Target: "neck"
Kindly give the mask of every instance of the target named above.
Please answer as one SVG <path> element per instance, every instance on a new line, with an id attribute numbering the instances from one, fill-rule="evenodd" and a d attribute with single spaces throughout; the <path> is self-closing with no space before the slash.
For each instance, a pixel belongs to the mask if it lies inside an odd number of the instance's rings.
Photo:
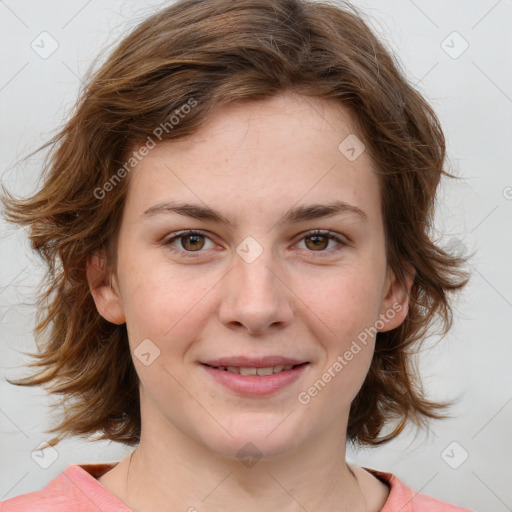
<path id="1" fill-rule="evenodd" d="M 192 512 L 243 511 L 280 510 L 287 512 L 302 512 L 306 510 L 335 510 L 341 512 L 367 512 L 367 505 L 358 480 L 345 461 L 345 442 L 324 442 L 325 446 L 306 446 L 278 459 L 241 462 L 221 456 L 183 436 L 181 441 L 168 446 L 156 435 L 142 435 L 140 445 L 124 462 L 122 489 L 116 489 L 128 506 L 135 512 L 144 512 L 180 510 Z"/>

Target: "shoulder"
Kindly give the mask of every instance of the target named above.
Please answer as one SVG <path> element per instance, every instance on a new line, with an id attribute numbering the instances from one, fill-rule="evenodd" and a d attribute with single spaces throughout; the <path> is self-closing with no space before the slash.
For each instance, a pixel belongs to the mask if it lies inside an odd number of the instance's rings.
<path id="1" fill-rule="evenodd" d="M 375 470 L 364 467 L 363 469 L 367 471 L 377 478 L 387 484 L 390 489 L 388 497 L 383 507 L 380 512 L 395 512 L 399 510 L 402 512 L 474 512 L 472 510 L 454 505 L 414 490 L 405 484 L 394 474 Z"/>
<path id="2" fill-rule="evenodd" d="M 100 464 L 80 465 L 70 465 L 61 473 L 47 484 L 43 489 L 14 497 L 0 503 L 0 512 L 68 512 L 72 510 L 79 510 L 83 512 L 98 512 L 98 510 L 108 510 L 114 512 L 129 512 L 128 507 L 121 502 L 100 485 L 95 476 L 99 470 L 103 470 L 112 465 Z"/>
<path id="3" fill-rule="evenodd" d="M 69 506 L 69 501 L 66 496 L 50 495 L 43 489 L 43 490 L 31 492 L 14 497 L 4 501 L 0 502 L 0 512 L 26 512 L 30 511 L 37 512 L 46 512 L 51 510 L 57 512 L 63 512 L 66 506 Z"/>

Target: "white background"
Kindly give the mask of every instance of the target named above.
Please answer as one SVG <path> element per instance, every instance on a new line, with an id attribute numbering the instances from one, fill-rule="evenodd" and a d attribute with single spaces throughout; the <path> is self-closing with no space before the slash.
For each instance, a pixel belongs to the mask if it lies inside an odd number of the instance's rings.
<path id="1" fill-rule="evenodd" d="M 471 282 L 456 304 L 454 328 L 436 347 L 422 354 L 423 381 L 432 398 L 461 397 L 450 420 L 434 422 L 429 435 L 409 430 L 385 447 L 348 452 L 349 459 L 364 466 L 394 473 L 414 489 L 474 510 L 503 512 L 512 510 L 512 409 L 511 362 L 512 272 L 510 268 L 512 240 L 512 174 L 510 160 L 512 135 L 512 1 L 361 0 L 354 3 L 372 17 L 372 25 L 397 54 L 410 79 L 436 109 L 447 138 L 449 169 L 464 179 L 447 182 L 440 195 L 436 226 L 445 243 L 461 251 L 475 251 Z M 42 158 L 40 154 L 21 166 L 15 163 L 56 133 L 77 97 L 80 83 L 94 56 L 154 10 L 162 2 L 86 0 L 59 1 L 0 0 L 0 170 L 3 183 L 18 194 L 30 193 L 36 186 Z M 33 461 L 30 452 L 50 437 L 43 432 L 50 424 L 50 402 L 44 390 L 11 386 L 4 379 L 23 376 L 26 359 L 18 352 L 36 350 L 33 338 L 34 308 L 24 303 L 31 300 L 42 269 L 31 252 L 24 231 L 1 223 L 0 245 L 0 501 L 41 488 L 70 464 L 117 461 L 131 450 L 115 443 L 66 440 L 57 446 L 57 459 L 45 470 Z M 45 30 L 59 43 L 55 52 L 43 60 L 30 45 Z"/>

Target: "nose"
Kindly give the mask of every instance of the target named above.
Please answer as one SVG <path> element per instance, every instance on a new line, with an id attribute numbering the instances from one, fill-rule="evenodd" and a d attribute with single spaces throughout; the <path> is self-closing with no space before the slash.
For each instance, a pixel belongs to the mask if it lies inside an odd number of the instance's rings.
<path id="1" fill-rule="evenodd" d="M 232 329 L 247 330 L 248 334 L 262 335 L 287 326 L 291 323 L 293 316 L 293 309 L 292 304 L 293 294 L 286 284 L 285 271 L 274 262 L 270 250 L 264 250 L 255 260 L 250 263 L 239 256 L 235 254 L 232 268 L 223 281 L 223 287 L 222 301 L 220 309 L 220 318 L 224 325 Z"/>

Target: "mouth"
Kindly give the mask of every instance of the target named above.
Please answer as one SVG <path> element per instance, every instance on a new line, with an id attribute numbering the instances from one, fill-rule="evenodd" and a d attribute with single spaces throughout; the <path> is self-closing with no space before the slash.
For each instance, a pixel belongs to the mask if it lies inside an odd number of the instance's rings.
<path id="1" fill-rule="evenodd" d="M 224 364 L 201 363 L 199 366 L 203 368 L 215 384 L 219 384 L 224 388 L 240 396 L 247 397 L 266 397 L 288 388 L 301 377 L 310 365 L 310 362 L 295 362 L 295 365 L 286 360 L 287 364 L 269 364 L 268 362 L 250 363 L 244 362 L 238 365 L 233 364 L 227 364 L 223 361 Z"/>
<path id="2" fill-rule="evenodd" d="M 263 367 L 253 367 L 249 366 L 245 367 L 235 366 L 215 366 L 203 363 L 204 365 L 219 371 L 225 371 L 245 376 L 258 376 L 262 377 L 284 372 L 309 364 L 308 362 L 292 365 L 291 364 L 285 365 L 279 365 Z"/>

